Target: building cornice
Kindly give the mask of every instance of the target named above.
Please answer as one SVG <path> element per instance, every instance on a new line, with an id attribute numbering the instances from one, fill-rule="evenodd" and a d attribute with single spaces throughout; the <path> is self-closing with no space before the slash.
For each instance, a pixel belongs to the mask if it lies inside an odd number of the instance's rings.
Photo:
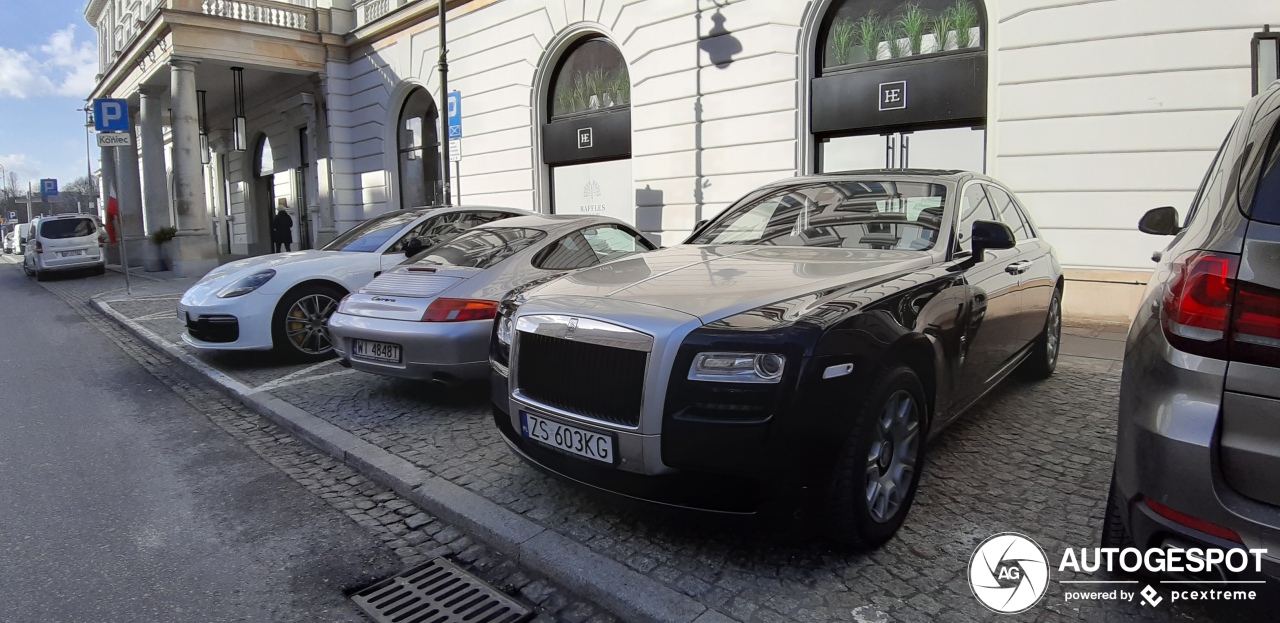
<path id="1" fill-rule="evenodd" d="M 84 13 L 85 20 L 92 26 L 96 27 L 99 19 L 103 10 L 106 6 L 108 0 L 90 0 L 86 6 Z"/>

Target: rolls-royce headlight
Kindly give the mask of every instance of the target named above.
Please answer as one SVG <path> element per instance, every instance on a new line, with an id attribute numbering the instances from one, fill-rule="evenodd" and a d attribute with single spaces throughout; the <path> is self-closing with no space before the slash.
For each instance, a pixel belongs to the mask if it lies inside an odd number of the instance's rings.
<path id="1" fill-rule="evenodd" d="M 778 354 L 736 353 L 699 353 L 695 358 L 687 376 L 691 380 L 725 382 L 754 383 L 776 383 L 780 381 L 785 367 L 785 357 Z"/>
<path id="2" fill-rule="evenodd" d="M 277 272 L 273 270 L 267 269 L 252 274 L 242 278 L 218 291 L 217 296 L 220 298 L 231 298 L 245 295 L 257 289 L 269 281 Z"/>
<path id="3" fill-rule="evenodd" d="M 498 342 L 508 347 L 511 345 L 513 327 L 513 323 L 509 316 L 504 315 L 499 316 L 496 337 Z"/>

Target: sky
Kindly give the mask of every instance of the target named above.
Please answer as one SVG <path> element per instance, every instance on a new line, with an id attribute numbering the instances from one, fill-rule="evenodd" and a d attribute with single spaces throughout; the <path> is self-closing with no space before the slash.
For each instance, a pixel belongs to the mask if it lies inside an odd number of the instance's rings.
<path id="1" fill-rule="evenodd" d="M 0 31 L 0 167 L 17 173 L 20 186 L 48 177 L 57 178 L 61 187 L 86 174 L 84 113 L 78 111 L 93 88 L 97 65 L 96 33 L 83 18 L 87 0 L 0 0 L 0 15 L 4 16 Z M 92 169 L 97 170 L 99 150 L 95 142 L 91 147 Z"/>

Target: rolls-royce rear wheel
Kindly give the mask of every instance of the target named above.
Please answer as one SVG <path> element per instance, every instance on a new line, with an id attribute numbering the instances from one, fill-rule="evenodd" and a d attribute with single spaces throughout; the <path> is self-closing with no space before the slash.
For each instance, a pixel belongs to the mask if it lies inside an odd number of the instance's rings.
<path id="1" fill-rule="evenodd" d="M 905 519 L 915 496 L 924 460 L 925 435 L 928 412 L 925 393 L 918 377 L 910 367 L 898 366 L 882 372 L 873 384 L 855 416 L 855 423 L 839 459 L 828 491 L 825 521 L 828 537 L 858 550 L 875 550 L 893 537 Z"/>
<path id="2" fill-rule="evenodd" d="M 1029 358 L 1020 366 L 1019 375 L 1029 380 L 1041 380 L 1049 378 L 1055 370 L 1059 355 L 1061 343 L 1062 316 L 1061 311 L 1061 290 L 1055 289 L 1051 299 L 1044 328 L 1034 341 Z"/>

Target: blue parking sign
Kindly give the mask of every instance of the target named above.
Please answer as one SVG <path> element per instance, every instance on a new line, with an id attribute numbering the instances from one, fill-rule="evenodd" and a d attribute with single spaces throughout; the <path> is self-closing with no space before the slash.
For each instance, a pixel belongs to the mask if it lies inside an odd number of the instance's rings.
<path id="1" fill-rule="evenodd" d="M 97 132 L 130 132 L 130 125 L 127 100 L 121 99 L 94 99 L 93 106 L 95 128 Z"/>
<path id="2" fill-rule="evenodd" d="M 58 195 L 58 185 L 56 179 L 46 178 L 40 180 L 41 195 L 49 197 Z"/>
<path id="3" fill-rule="evenodd" d="M 451 91 L 447 97 L 448 133 L 448 138 L 453 139 L 458 139 L 462 137 L 462 124 L 461 95 L 459 91 Z"/>

